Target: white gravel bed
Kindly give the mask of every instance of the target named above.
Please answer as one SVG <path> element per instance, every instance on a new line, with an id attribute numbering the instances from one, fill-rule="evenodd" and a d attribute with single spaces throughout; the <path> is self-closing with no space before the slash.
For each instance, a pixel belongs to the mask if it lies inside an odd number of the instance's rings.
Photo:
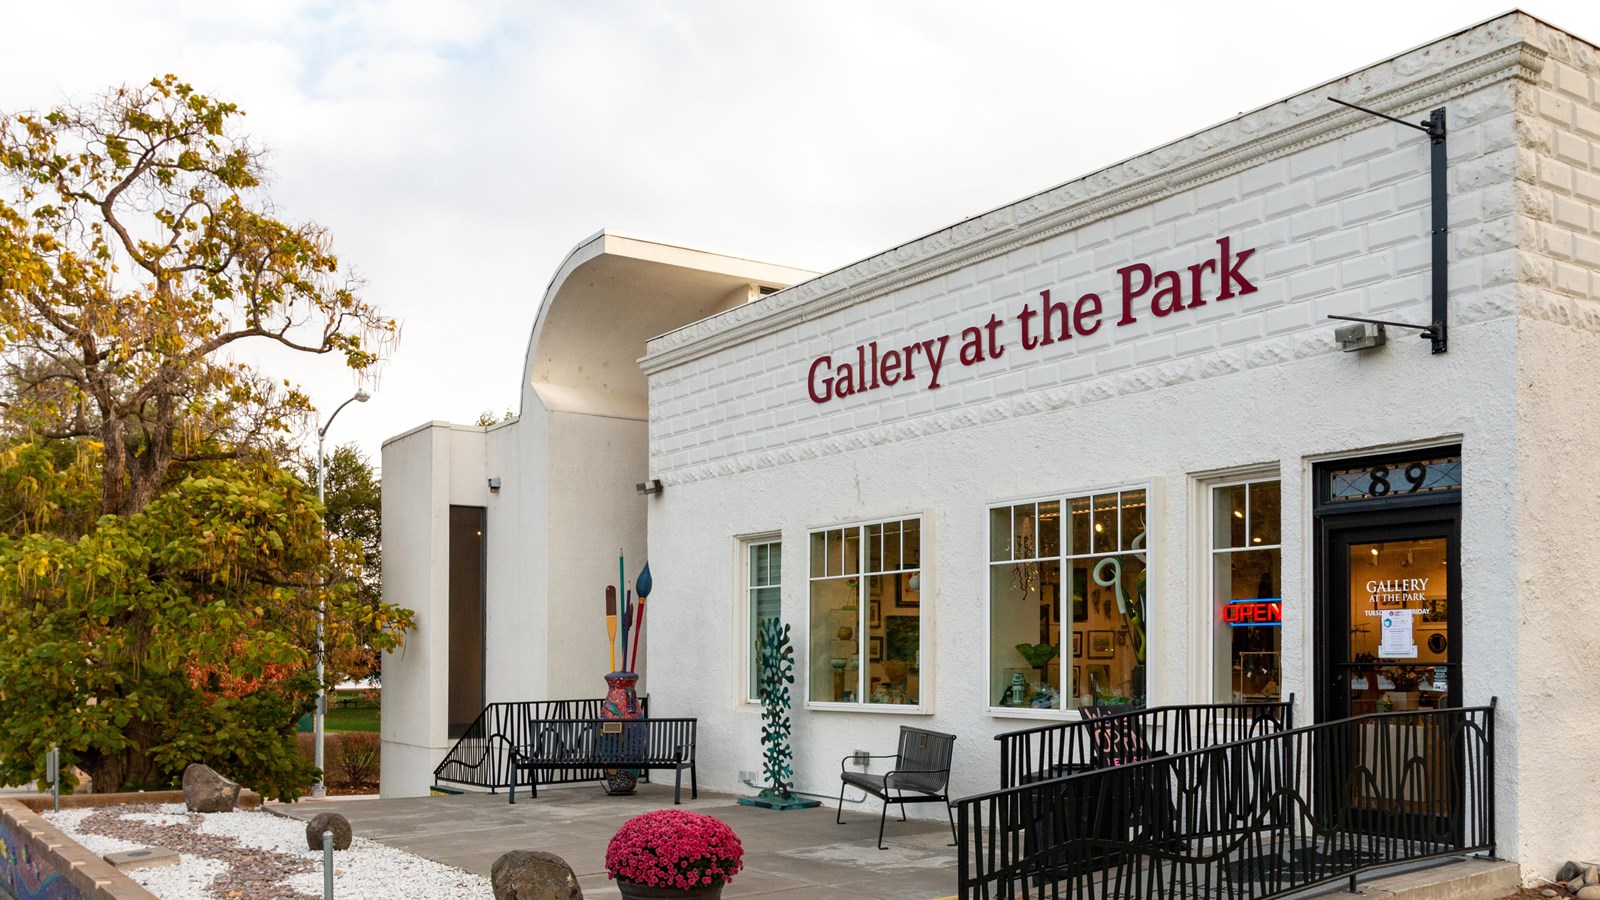
<path id="1" fill-rule="evenodd" d="M 179 865 L 128 871 L 127 875 L 164 900 L 237 900 L 263 898 L 320 898 L 323 880 L 321 851 L 307 850 L 304 822 L 257 810 L 218 814 L 189 814 L 180 803 L 76 810 L 45 814 L 45 818 L 90 851 L 100 854 L 160 845 L 179 852 Z M 335 852 L 335 897 L 339 900 L 388 900 L 425 897 L 446 900 L 482 900 L 493 895 L 488 879 L 356 836 L 349 850 Z"/>

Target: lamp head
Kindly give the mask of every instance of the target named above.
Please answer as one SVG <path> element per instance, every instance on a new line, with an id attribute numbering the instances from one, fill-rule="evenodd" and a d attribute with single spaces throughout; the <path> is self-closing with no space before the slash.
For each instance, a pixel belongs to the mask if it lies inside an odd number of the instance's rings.
<path id="1" fill-rule="evenodd" d="M 370 393 L 363 389 L 359 389 L 354 395 L 354 399 L 359 402 L 367 402 L 371 397 Z"/>

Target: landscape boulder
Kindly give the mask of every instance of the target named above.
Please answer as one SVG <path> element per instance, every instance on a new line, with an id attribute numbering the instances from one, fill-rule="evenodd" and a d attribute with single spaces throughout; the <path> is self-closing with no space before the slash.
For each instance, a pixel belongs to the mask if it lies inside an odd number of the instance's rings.
<path id="1" fill-rule="evenodd" d="M 344 851 L 350 847 L 353 835 L 351 826 L 346 818 L 336 813 L 327 812 L 318 814 L 308 821 L 306 828 L 306 834 L 309 850 L 318 851 L 323 849 L 322 837 L 325 832 L 332 832 L 333 847 L 337 851 Z"/>
<path id="2" fill-rule="evenodd" d="M 518 850 L 505 853 L 494 862 L 491 869 L 491 882 L 496 900 L 582 900 L 582 892 L 573 870 L 562 858 L 548 852 Z"/>
<path id="3" fill-rule="evenodd" d="M 189 812 L 210 813 L 232 812 L 236 806 L 241 789 L 240 785 L 225 778 L 207 766 L 198 763 L 189 765 L 185 770 L 182 779 L 186 807 Z"/>

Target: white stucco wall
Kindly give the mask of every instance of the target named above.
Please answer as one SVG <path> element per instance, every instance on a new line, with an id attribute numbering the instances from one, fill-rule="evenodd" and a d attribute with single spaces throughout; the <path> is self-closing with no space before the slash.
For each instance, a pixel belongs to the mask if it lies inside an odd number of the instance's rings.
<path id="1" fill-rule="evenodd" d="M 1600 709 L 1600 641 L 1591 624 L 1600 620 L 1600 542 L 1592 528 L 1600 519 L 1600 455 L 1600 393 L 1600 194 L 1600 51 L 1536 23 L 1536 39 L 1551 55 L 1536 84 L 1524 85 L 1518 103 L 1518 128 L 1524 139 L 1514 167 L 1518 191 L 1517 245 L 1520 280 L 1517 327 L 1519 398 L 1515 517 L 1507 523 L 1518 535 L 1516 647 L 1518 689 L 1501 720 L 1515 736 L 1516 755 L 1508 774 L 1525 825 L 1509 835 L 1527 874 L 1549 876 L 1552 865 L 1568 858 L 1592 858 L 1600 853 L 1600 809 L 1582 799 L 1600 796 L 1600 749 L 1594 743 L 1594 712 Z"/>
<path id="2" fill-rule="evenodd" d="M 384 657 L 384 796 L 427 794 L 434 768 L 454 742 L 448 739 L 448 519 L 451 504 L 486 509 L 484 666 L 486 703 L 599 697 L 610 665 L 603 614 L 603 587 L 618 582 L 617 553 L 625 555 L 629 585 L 646 560 L 646 503 L 634 486 L 649 477 L 644 377 L 635 364 L 648 337 L 746 302 L 766 287 L 788 285 L 812 273 L 601 232 L 578 245 L 551 280 L 526 350 L 519 416 L 489 427 L 433 423 L 391 439 L 384 448 L 386 600 L 416 610 L 418 626 L 405 651 Z M 645 671 L 646 646 L 640 646 L 638 669 Z M 488 488 L 491 477 L 501 480 L 498 492 Z"/>
<path id="3" fill-rule="evenodd" d="M 384 446 L 382 491 L 385 600 L 413 610 L 417 627 L 402 650 L 383 655 L 384 694 L 381 736 L 386 773 L 381 788 L 383 796 L 405 796 L 428 790 L 419 773 L 430 772 L 445 743 L 448 637 L 448 534 L 450 429 L 445 423 L 431 423 L 393 439 Z"/>
<path id="4" fill-rule="evenodd" d="M 1552 506 L 1574 502 L 1550 475 L 1564 465 L 1583 473 L 1595 463 L 1573 460 L 1589 425 L 1532 452 L 1521 440 L 1531 426 L 1549 430 L 1568 415 L 1560 390 L 1540 405 L 1525 393 L 1533 374 L 1580 378 L 1585 366 L 1529 360 L 1592 348 L 1592 311 L 1583 328 L 1526 325 L 1529 302 L 1527 185 L 1513 176 L 1531 163 L 1524 111 L 1552 44 L 1571 54 L 1579 44 L 1515 13 L 654 341 L 642 364 L 650 379 L 650 467 L 668 487 L 650 510 L 649 542 L 659 571 L 653 621 L 655 713 L 700 717 L 703 784 L 734 790 L 738 771 L 760 769 L 758 708 L 741 702 L 745 653 L 737 536 L 779 531 L 785 541 L 783 615 L 794 627 L 802 699 L 807 676 L 807 536 L 810 529 L 915 513 L 924 516 L 923 625 L 935 637 L 922 669 L 926 714 L 795 709 L 797 787 L 834 795 L 840 758 L 858 748 L 886 752 L 907 720 L 958 734 L 957 795 L 994 788 L 999 766 L 991 736 L 1029 723 L 988 708 L 985 510 L 994 503 L 1145 483 L 1160 489 L 1151 524 L 1151 702 L 1209 701 L 1208 592 L 1196 577 L 1195 477 L 1263 463 L 1283 478 L 1284 690 L 1298 694 L 1300 722 L 1312 720 L 1311 467 L 1318 461 L 1397 447 L 1461 442 L 1467 476 L 1462 498 L 1464 702 L 1501 702 L 1497 808 L 1502 847 L 1536 875 L 1584 851 L 1548 812 L 1566 770 L 1530 776 L 1548 751 L 1549 731 L 1530 732 L 1520 695 L 1561 691 L 1562 675 L 1532 678 L 1525 665 L 1569 627 L 1534 611 L 1579 592 L 1594 564 L 1561 566 L 1551 533 L 1528 539 Z M 1338 351 L 1328 313 L 1426 323 L 1429 317 L 1428 143 L 1424 136 L 1329 104 L 1329 93 L 1414 120 L 1443 105 L 1450 122 L 1450 352 L 1436 357 L 1411 333 L 1391 329 L 1389 346 L 1362 354 Z M 817 356 L 956 334 L 998 315 L 1007 354 L 966 369 L 948 362 L 938 391 L 913 382 L 818 404 L 807 397 L 807 369 Z M 1220 237 L 1257 252 L 1243 270 L 1258 292 L 1117 328 L 1117 268 L 1137 261 L 1179 270 L 1208 258 Z M 1029 352 L 1018 347 L 1017 311 L 1045 289 L 1059 299 L 1100 292 L 1107 311 L 1100 331 Z M 1539 725 L 1574 727 L 1579 712 L 1540 702 Z M 1594 277 L 1594 261 L 1548 270 L 1572 284 Z M 1565 513 L 1539 529 L 1584 530 Z M 1596 664 L 1561 655 L 1592 679 Z"/>

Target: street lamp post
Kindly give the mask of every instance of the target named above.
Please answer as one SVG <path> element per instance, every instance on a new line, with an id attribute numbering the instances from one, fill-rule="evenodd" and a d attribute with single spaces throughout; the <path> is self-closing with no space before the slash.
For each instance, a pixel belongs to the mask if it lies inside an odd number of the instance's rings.
<path id="1" fill-rule="evenodd" d="M 316 670 L 318 685 L 318 697 L 314 715 L 314 763 L 320 773 L 312 789 L 313 799 L 326 797 L 326 787 L 322 772 L 324 768 L 325 720 L 327 700 L 325 682 L 325 655 L 324 634 L 326 614 L 326 596 L 319 598 L 319 607 L 316 628 L 317 643 Z M 357 390 L 353 396 L 337 407 L 318 431 L 317 460 L 317 496 L 320 507 L 324 504 L 325 484 L 324 440 L 326 433 L 339 413 L 352 402 L 365 402 L 371 398 L 366 390 Z"/>

